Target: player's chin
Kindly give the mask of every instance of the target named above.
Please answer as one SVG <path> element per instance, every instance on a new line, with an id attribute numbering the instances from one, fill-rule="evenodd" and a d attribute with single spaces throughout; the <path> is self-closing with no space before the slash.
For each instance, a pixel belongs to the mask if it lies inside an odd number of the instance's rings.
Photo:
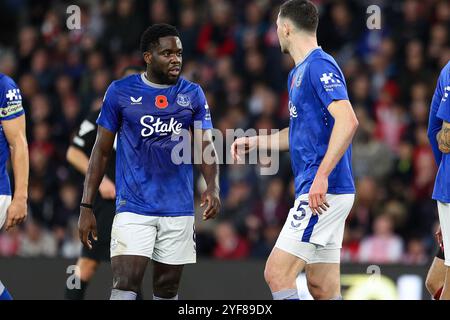
<path id="1" fill-rule="evenodd" d="M 179 76 L 172 76 L 168 75 L 167 78 L 167 83 L 171 85 L 173 85 L 177 83 L 179 79 Z"/>
<path id="2" fill-rule="evenodd" d="M 180 76 L 180 72 L 179 71 L 177 72 L 173 71 L 169 71 L 166 75 L 168 83 L 172 84 L 176 84 L 178 81 Z"/>

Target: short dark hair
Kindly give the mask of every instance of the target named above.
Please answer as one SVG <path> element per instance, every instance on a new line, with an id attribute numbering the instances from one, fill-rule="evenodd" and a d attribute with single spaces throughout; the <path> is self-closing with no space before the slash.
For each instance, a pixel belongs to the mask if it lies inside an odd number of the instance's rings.
<path id="1" fill-rule="evenodd" d="M 298 29 L 308 31 L 313 33 L 317 31 L 319 16 L 318 11 L 316 7 L 311 1 L 305 0 L 289 0 L 281 5 L 280 10 L 280 15 L 281 17 L 290 19 Z"/>
<path id="2" fill-rule="evenodd" d="M 171 36 L 180 37 L 178 30 L 174 26 L 167 24 L 154 24 L 146 29 L 142 35 L 141 38 L 140 48 L 142 53 L 152 49 L 158 45 L 159 45 L 159 39 L 163 37 Z"/>

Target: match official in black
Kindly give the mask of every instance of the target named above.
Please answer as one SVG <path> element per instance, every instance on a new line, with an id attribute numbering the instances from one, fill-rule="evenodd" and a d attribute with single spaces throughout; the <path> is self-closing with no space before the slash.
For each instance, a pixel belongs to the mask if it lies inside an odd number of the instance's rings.
<path id="1" fill-rule="evenodd" d="M 115 160 L 116 156 L 114 147 L 105 175 L 99 188 L 99 194 L 94 205 L 94 212 L 96 216 L 98 236 L 97 241 L 93 241 L 92 249 L 83 246 L 77 264 L 76 275 L 79 279 L 81 285 L 79 289 L 75 288 L 71 289 L 66 287 L 65 292 L 65 299 L 70 300 L 83 300 L 85 295 L 86 289 L 90 281 L 94 275 L 99 265 L 102 261 L 110 262 L 110 247 L 112 223 L 114 218 L 116 209 L 115 202 L 116 193 L 115 188 Z M 74 137 L 66 155 L 67 161 L 80 172 L 85 175 L 88 169 L 89 159 L 92 150 L 96 139 L 97 127 L 96 121 L 100 113 L 100 109 L 91 112 L 81 124 L 76 135 Z M 122 77 L 137 73 L 144 72 L 143 68 L 136 66 L 126 68 L 123 72 Z"/>

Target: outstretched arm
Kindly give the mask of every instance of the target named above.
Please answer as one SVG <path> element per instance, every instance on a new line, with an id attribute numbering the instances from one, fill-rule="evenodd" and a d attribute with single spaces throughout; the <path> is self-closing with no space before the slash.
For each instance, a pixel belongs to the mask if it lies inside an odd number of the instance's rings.
<path id="1" fill-rule="evenodd" d="M 9 205 L 5 229 L 7 230 L 22 222 L 26 218 L 27 212 L 28 185 L 29 171 L 29 161 L 28 148 L 26 136 L 26 131 L 25 116 L 23 115 L 13 119 L 2 121 L 3 129 L 11 151 L 11 159 L 14 176 L 15 187 L 14 196 L 10 206 Z"/>
<path id="2" fill-rule="evenodd" d="M 289 126 L 276 133 L 271 135 L 265 135 L 249 137 L 242 137 L 235 140 L 231 147 L 230 151 L 232 156 L 234 160 L 240 160 L 241 156 L 257 148 L 269 150 L 287 151 L 289 148 Z"/>
<path id="3" fill-rule="evenodd" d="M 97 192 L 104 175 L 107 164 L 112 150 L 115 137 L 116 134 L 100 126 L 98 128 L 96 141 L 93 148 L 89 162 L 89 165 L 85 179 L 82 201 L 83 204 L 87 204 L 92 206 Z M 84 245 L 90 248 L 93 248 L 89 239 L 89 233 L 96 240 L 97 236 L 96 223 L 92 208 L 82 207 L 80 208 L 79 229 L 80 238 Z"/>

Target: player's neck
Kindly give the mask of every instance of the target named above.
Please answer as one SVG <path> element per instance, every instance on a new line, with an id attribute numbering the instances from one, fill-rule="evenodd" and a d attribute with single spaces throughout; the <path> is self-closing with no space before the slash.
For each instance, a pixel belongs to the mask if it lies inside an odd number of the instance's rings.
<path id="1" fill-rule="evenodd" d="M 294 61 L 296 66 L 297 65 L 305 60 L 304 59 L 308 56 L 311 51 L 319 47 L 317 42 L 317 38 L 314 36 L 309 36 L 304 35 L 300 36 L 296 37 L 297 38 L 292 41 L 293 44 L 289 51 L 290 54 Z"/>
<path id="2" fill-rule="evenodd" d="M 158 86 L 169 86 L 170 84 L 165 83 L 160 79 L 159 79 L 152 74 L 152 73 L 147 70 L 144 73 L 144 78 L 151 84 Z"/>

